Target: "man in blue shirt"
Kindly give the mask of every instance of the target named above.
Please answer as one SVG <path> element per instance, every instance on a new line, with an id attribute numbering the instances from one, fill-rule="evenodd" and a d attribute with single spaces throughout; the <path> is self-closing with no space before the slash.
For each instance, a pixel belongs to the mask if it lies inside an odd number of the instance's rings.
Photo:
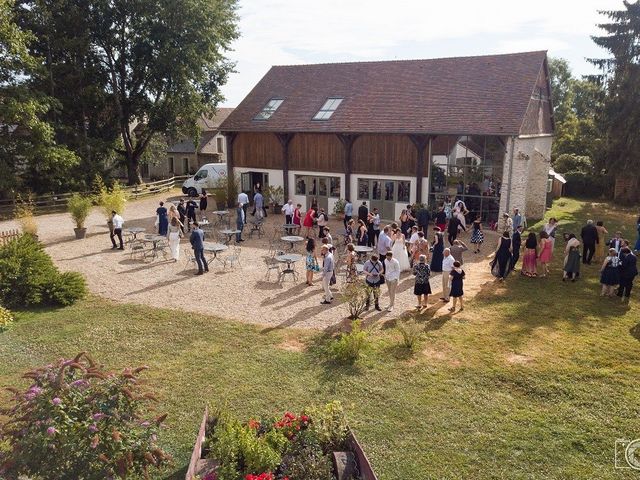
<path id="1" fill-rule="evenodd" d="M 264 201 L 263 196 L 260 190 L 257 190 L 253 198 L 254 202 L 254 215 L 257 219 L 264 218 L 266 215 L 264 209 Z"/>
<path id="2" fill-rule="evenodd" d="M 346 201 L 344 209 L 344 217 L 343 221 L 345 229 L 346 231 L 348 222 L 352 217 L 353 215 L 353 206 L 349 199 L 346 199 Z"/>
<path id="3" fill-rule="evenodd" d="M 195 258 L 198 268 L 198 272 L 195 273 L 195 275 L 201 275 L 205 272 L 208 272 L 209 270 L 207 262 L 204 256 L 204 233 L 202 229 L 201 230 L 197 221 L 193 223 L 194 230 L 191 233 L 190 238 L 190 242 L 194 251 Z"/>

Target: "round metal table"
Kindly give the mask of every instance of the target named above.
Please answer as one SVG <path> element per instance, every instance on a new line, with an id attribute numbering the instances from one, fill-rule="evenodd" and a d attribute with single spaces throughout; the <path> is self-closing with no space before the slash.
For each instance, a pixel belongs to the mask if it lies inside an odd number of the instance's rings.
<path id="1" fill-rule="evenodd" d="M 280 239 L 284 242 L 288 242 L 290 245 L 290 250 L 294 249 L 295 244 L 301 242 L 305 240 L 303 237 L 299 236 L 284 236 Z"/>

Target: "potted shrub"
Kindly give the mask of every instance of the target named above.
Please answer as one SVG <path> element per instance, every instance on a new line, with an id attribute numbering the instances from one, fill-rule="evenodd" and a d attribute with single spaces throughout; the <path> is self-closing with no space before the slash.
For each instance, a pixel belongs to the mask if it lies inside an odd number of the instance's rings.
<path id="1" fill-rule="evenodd" d="M 96 203 L 102 210 L 108 225 L 110 233 L 113 233 L 113 225 L 111 219 L 111 212 L 115 210 L 118 214 L 122 214 L 127 200 L 126 192 L 122 188 L 120 184 L 116 180 L 110 189 L 106 187 L 101 178 L 97 176 L 94 182 L 96 193 Z"/>
<path id="2" fill-rule="evenodd" d="M 68 200 L 67 205 L 68 210 L 72 217 L 76 225 L 74 231 L 77 239 L 81 239 L 85 238 L 86 232 L 85 221 L 91 210 L 93 205 L 92 199 L 88 197 L 84 197 L 78 193 L 74 193 Z"/>
<path id="3" fill-rule="evenodd" d="M 344 216 L 345 208 L 346 204 L 346 200 L 341 198 L 336 201 L 336 202 L 333 209 L 333 213 L 336 217 L 341 218 L 345 217 Z"/>
<path id="4" fill-rule="evenodd" d="M 263 192 L 268 204 L 270 205 L 274 214 L 280 214 L 284 200 L 284 191 L 282 186 L 276 186 L 270 185 L 265 188 Z"/>

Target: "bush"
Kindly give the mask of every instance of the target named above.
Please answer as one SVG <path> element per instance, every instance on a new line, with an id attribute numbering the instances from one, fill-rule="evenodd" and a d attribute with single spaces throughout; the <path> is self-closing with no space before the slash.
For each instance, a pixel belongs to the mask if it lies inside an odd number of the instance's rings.
<path id="1" fill-rule="evenodd" d="M 18 194 L 16 197 L 16 201 L 14 214 L 15 218 L 19 223 L 24 234 L 29 234 L 33 236 L 37 236 L 38 227 L 34 216 L 35 208 L 31 195 L 25 200 Z"/>
<path id="2" fill-rule="evenodd" d="M 349 430 L 345 416 L 340 402 L 334 401 L 323 406 L 311 408 L 305 411 L 312 420 L 310 428 L 310 432 L 316 437 L 322 449 L 327 453 L 338 451 L 347 450 L 347 445 L 346 443 Z"/>
<path id="3" fill-rule="evenodd" d="M 351 283 L 346 284 L 342 292 L 342 298 L 349 311 L 349 319 L 356 320 L 366 311 L 367 301 L 372 294 L 372 287 L 367 286 L 365 282 L 356 281 Z"/>
<path id="4" fill-rule="evenodd" d="M 107 222 L 111 221 L 111 212 L 115 211 L 120 214 L 123 213 L 127 199 L 126 191 L 123 190 L 119 182 L 114 182 L 111 188 L 107 188 L 100 177 L 96 176 L 94 180 L 94 189 L 97 193 L 95 199 L 97 205 L 100 206 Z"/>
<path id="5" fill-rule="evenodd" d="M 570 172 L 563 175 L 567 182 L 565 185 L 565 196 L 571 197 L 594 198 L 600 199 L 603 198 L 612 198 L 614 189 L 614 178 L 604 175 L 593 175 L 580 172 Z"/>
<path id="6" fill-rule="evenodd" d="M 12 313 L 7 309 L 1 306 L 0 307 L 0 332 L 8 330 L 13 324 L 14 319 Z"/>
<path id="7" fill-rule="evenodd" d="M 398 322 L 397 327 L 398 331 L 401 333 L 402 339 L 402 346 L 408 349 L 413 351 L 417 345 L 420 339 L 422 334 L 422 329 L 421 327 L 412 316 L 410 319 Z"/>
<path id="8" fill-rule="evenodd" d="M 67 206 L 69 211 L 78 229 L 84 228 L 85 221 L 91 210 L 93 205 L 92 199 L 88 197 L 84 197 L 77 193 L 75 193 L 68 199 Z"/>
<path id="9" fill-rule="evenodd" d="M 344 199 L 338 199 L 335 204 L 333 209 L 333 213 L 336 215 L 344 214 L 346 204 L 346 200 Z"/>
<path id="10" fill-rule="evenodd" d="M 159 467 L 168 462 L 169 456 L 157 446 L 157 434 L 166 414 L 154 419 L 150 415 L 150 403 L 155 398 L 141 386 L 139 375 L 146 367 L 127 369 L 118 374 L 108 372 L 96 365 L 86 354 L 82 353 L 73 359 L 65 359 L 27 373 L 24 377 L 32 379 L 32 385 L 24 392 L 13 389 L 13 407 L 0 411 L 9 418 L 0 428 L 3 438 L 8 440 L 11 450 L 0 453 L 0 473 L 12 478 L 23 475 L 35 479 L 64 480 L 95 480 L 107 478 L 129 478 L 136 475 L 145 475 L 150 468 Z"/>
<path id="11" fill-rule="evenodd" d="M 347 333 L 342 333 L 339 338 L 330 344 L 329 351 L 333 358 L 340 363 L 349 364 L 354 364 L 359 358 L 368 345 L 368 335 L 366 331 L 361 329 L 361 320 L 353 320 L 351 332 Z"/>
<path id="12" fill-rule="evenodd" d="M 24 307 L 42 305 L 68 305 L 83 297 L 86 293 L 86 287 L 84 279 L 78 273 L 70 273 L 60 274 L 50 257 L 43 249 L 41 244 L 31 235 L 23 235 L 0 248 L 0 302 L 9 307 Z"/>

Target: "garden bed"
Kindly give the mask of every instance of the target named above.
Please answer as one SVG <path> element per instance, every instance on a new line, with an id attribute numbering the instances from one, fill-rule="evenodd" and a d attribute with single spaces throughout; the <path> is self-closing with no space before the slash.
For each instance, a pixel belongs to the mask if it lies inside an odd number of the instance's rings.
<path id="1" fill-rule="evenodd" d="M 353 432 L 347 426 L 346 445 L 345 452 L 333 452 L 332 458 L 334 479 L 339 480 L 378 480 L 367 457 Z M 203 416 L 192 453 L 185 480 L 217 478 L 213 473 L 221 464 L 209 454 L 207 440 L 214 434 L 210 427 L 213 419 L 206 407 Z M 351 467 L 347 464 L 355 462 L 357 476 L 341 476 L 337 474 L 336 469 L 348 471 Z M 289 477 L 274 476 L 269 478 L 277 479 Z M 254 478 L 262 478 L 256 474 Z"/>

